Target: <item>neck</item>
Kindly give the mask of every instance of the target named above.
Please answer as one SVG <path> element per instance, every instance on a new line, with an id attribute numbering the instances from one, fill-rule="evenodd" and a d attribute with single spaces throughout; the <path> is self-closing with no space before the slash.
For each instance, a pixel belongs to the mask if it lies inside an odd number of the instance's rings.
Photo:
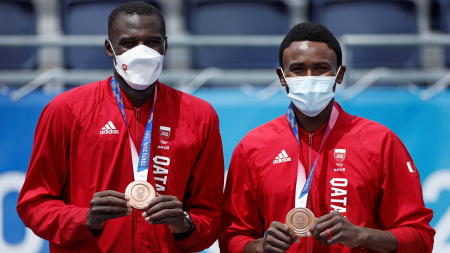
<path id="1" fill-rule="evenodd" d="M 334 102 L 334 99 L 330 101 L 330 102 L 324 110 L 316 116 L 314 117 L 309 117 L 302 113 L 299 109 L 294 106 L 293 107 L 295 116 L 297 121 L 298 127 L 303 129 L 308 132 L 311 133 L 318 129 L 329 120 L 333 106 Z"/>
<path id="2" fill-rule="evenodd" d="M 127 85 L 123 78 L 117 73 L 115 71 L 114 75 L 119 84 L 120 89 L 123 90 L 129 100 L 132 102 L 135 107 L 140 107 L 145 104 L 148 100 L 152 98 L 154 94 L 156 85 L 154 83 L 144 90 L 136 90 Z"/>

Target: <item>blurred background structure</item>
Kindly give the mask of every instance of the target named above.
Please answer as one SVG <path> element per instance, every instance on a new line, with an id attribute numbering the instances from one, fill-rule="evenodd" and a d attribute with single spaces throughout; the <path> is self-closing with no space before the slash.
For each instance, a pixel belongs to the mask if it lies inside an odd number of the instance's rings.
<path id="1" fill-rule="evenodd" d="M 304 20 L 325 24 L 339 39 L 343 50 L 344 62 L 348 67 L 346 81 L 339 87 L 337 99 L 347 111 L 383 123 L 397 133 L 407 146 L 421 174 L 425 203 L 436 212 L 432 224 L 437 232 L 434 252 L 450 252 L 450 126 L 450 91 L 447 87 L 450 83 L 450 0 L 161 0 L 151 0 L 162 12 L 166 20 L 169 47 L 161 80 L 167 84 L 206 99 L 217 109 L 220 119 L 227 168 L 233 148 L 249 130 L 284 113 L 289 102 L 282 92 L 274 70 L 278 65 L 278 47 L 283 37 L 292 26 Z M 15 211 L 17 196 L 24 178 L 31 151 L 34 129 L 41 110 L 57 93 L 82 84 L 103 79 L 112 74 L 113 67 L 103 48 L 107 30 L 107 19 L 110 11 L 124 1 L 116 0 L 0 0 L 0 252 L 48 252 L 47 244 L 24 228 Z M 215 245 L 208 252 L 219 252 Z"/>

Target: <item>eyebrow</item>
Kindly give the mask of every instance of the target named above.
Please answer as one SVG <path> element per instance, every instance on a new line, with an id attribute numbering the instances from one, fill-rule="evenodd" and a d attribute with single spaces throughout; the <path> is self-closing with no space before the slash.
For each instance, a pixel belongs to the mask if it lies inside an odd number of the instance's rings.
<path id="1" fill-rule="evenodd" d="M 159 35 L 155 35 L 154 37 L 153 35 L 146 38 L 148 40 L 155 39 L 162 40 L 163 38 L 163 36 Z"/>
<path id="2" fill-rule="evenodd" d="M 294 62 L 288 65 L 290 66 L 287 67 L 299 66 L 303 66 L 306 64 L 303 62 Z"/>
<path id="3" fill-rule="evenodd" d="M 331 65 L 331 63 L 327 61 L 321 61 L 319 62 L 315 62 L 314 65 Z"/>
<path id="4" fill-rule="evenodd" d="M 163 38 L 163 36 L 159 35 L 151 35 L 143 39 L 146 40 L 162 40 Z M 119 41 L 128 40 L 136 40 L 136 36 L 124 35 L 120 38 L 119 37 Z"/>
<path id="5" fill-rule="evenodd" d="M 321 65 L 327 65 L 331 66 L 331 62 L 325 61 L 320 61 L 318 62 L 314 62 L 313 64 L 314 66 Z M 303 62 L 294 62 L 288 65 L 290 66 L 287 67 L 303 66 L 307 65 Z"/>

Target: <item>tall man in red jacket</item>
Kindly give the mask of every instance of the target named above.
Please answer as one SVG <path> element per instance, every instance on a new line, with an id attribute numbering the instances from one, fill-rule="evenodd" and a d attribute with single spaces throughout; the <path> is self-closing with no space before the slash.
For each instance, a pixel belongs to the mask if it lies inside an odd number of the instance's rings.
<path id="1" fill-rule="evenodd" d="M 318 24 L 304 23 L 296 26 L 287 34 L 280 46 L 280 67 L 277 71 L 280 81 L 292 103 L 286 114 L 249 132 L 235 148 L 228 174 L 225 195 L 225 207 L 223 213 L 223 230 L 219 239 L 222 252 L 368 252 L 431 252 L 435 232 L 429 225 L 433 212 L 424 207 L 418 171 L 406 149 L 398 137 L 387 128 L 377 123 L 346 113 L 334 100 L 335 85 L 341 83 L 345 72 L 340 45 L 327 28 Z"/>
<path id="2" fill-rule="evenodd" d="M 114 75 L 104 80 L 82 86 L 61 94 L 51 101 L 44 110 L 37 125 L 33 151 L 26 179 L 19 197 L 17 209 L 21 219 L 38 235 L 50 241 L 50 252 L 187 252 L 200 251 L 211 245 L 217 239 L 221 210 L 223 179 L 223 157 L 218 118 L 214 110 L 207 102 L 168 87 L 158 81 L 167 47 L 164 20 L 158 10 L 145 2 L 127 2 L 111 12 L 109 19 L 108 38 L 105 42 L 106 53 L 114 60 Z"/>

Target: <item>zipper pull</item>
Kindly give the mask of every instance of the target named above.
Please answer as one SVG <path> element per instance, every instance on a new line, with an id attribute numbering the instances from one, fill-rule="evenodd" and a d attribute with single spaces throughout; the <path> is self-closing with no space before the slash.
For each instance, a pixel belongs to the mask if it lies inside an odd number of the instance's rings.
<path id="1" fill-rule="evenodd" d="M 140 107 L 136 108 L 135 107 L 136 115 L 136 119 L 139 120 L 140 118 Z"/>
<path id="2" fill-rule="evenodd" d="M 313 140 L 313 133 L 308 133 L 309 137 L 309 142 L 308 142 L 311 147 Z"/>

